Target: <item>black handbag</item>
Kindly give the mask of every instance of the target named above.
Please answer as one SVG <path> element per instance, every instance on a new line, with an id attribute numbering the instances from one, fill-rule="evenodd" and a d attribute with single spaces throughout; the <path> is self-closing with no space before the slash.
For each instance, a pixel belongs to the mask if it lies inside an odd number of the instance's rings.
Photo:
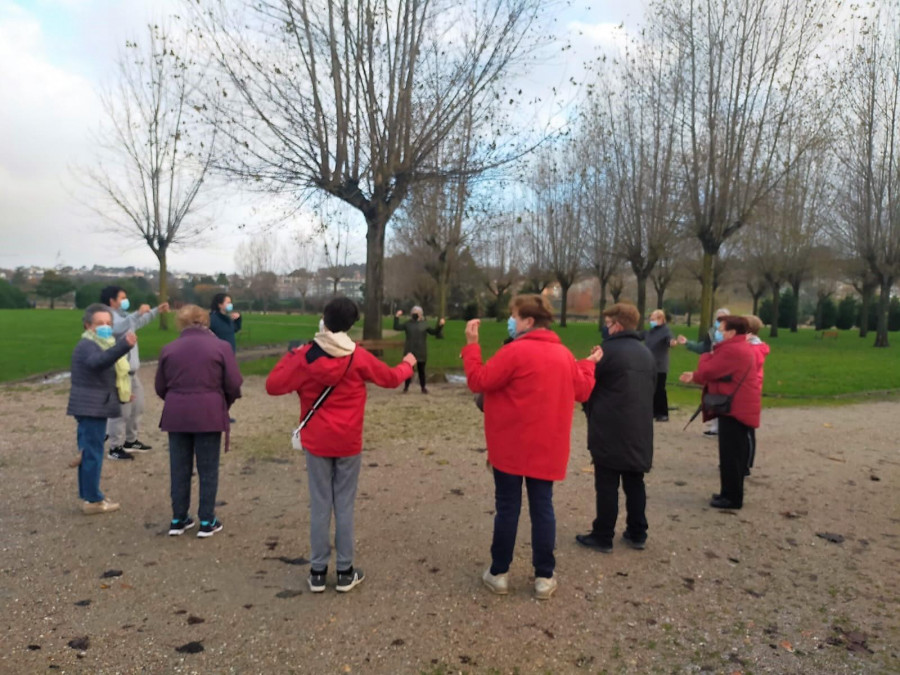
<path id="1" fill-rule="evenodd" d="M 702 396 L 702 408 L 708 415 L 715 416 L 728 415 L 731 410 L 731 406 L 734 395 L 735 395 L 753 366 L 751 366 L 745 373 L 735 389 L 731 394 L 720 394 L 704 393 Z"/>

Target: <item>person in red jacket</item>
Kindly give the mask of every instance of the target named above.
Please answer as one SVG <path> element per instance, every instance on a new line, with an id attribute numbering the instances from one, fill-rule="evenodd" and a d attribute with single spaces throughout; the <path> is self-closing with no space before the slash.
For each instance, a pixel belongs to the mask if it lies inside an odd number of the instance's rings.
<path id="1" fill-rule="evenodd" d="M 306 458 L 310 498 L 311 573 L 307 581 L 312 592 L 325 591 L 328 562 L 330 558 L 330 527 L 332 511 L 335 519 L 335 544 L 337 559 L 337 591 L 349 592 L 364 579 L 363 569 L 354 566 L 354 506 L 361 463 L 363 423 L 367 393 L 365 383 L 370 382 L 385 388 L 395 388 L 412 376 L 415 357 L 408 353 L 401 363 L 391 368 L 349 338 L 347 332 L 359 318 L 358 308 L 349 298 L 339 297 L 329 302 L 324 309 L 324 332 L 319 332 L 312 342 L 291 351 L 278 362 L 267 378 L 266 389 L 269 395 L 282 395 L 296 392 L 300 401 L 300 419 L 305 416 L 326 387 L 334 388 L 302 430 L 302 444 Z"/>
<path id="2" fill-rule="evenodd" d="M 732 396 L 729 413 L 719 415 L 719 456 L 721 491 L 714 495 L 710 505 L 716 508 L 739 509 L 743 506 L 744 480 L 750 449 L 750 430 L 759 427 L 761 402 L 761 383 L 758 373 L 756 349 L 747 341 L 748 323 L 745 317 L 729 316 L 720 321 L 719 328 L 724 338 L 712 352 L 702 355 L 696 371 L 683 373 L 679 380 L 684 383 L 693 382 L 704 386 L 704 392 Z M 704 420 L 716 416 L 703 408 Z"/>
<path id="3" fill-rule="evenodd" d="M 587 359 L 578 362 L 549 327 L 552 321 L 552 310 L 547 299 L 539 295 L 519 295 L 512 299 L 508 331 L 513 340 L 502 347 L 487 363 L 483 363 L 479 343 L 479 319 L 469 321 L 466 327 L 466 345 L 461 352 L 469 389 L 483 395 L 484 422 L 489 464 L 493 468 L 496 507 L 491 552 L 492 564 L 483 574 L 483 582 L 496 594 L 508 593 L 508 572 L 512 560 L 521 506 L 523 477 L 526 484 L 532 525 L 531 539 L 535 574 L 535 594 L 538 599 L 548 599 L 556 589 L 554 548 L 556 524 L 552 501 L 553 482 L 565 478 L 570 449 L 570 435 L 575 401 L 586 402 L 594 385 L 594 366 L 602 357 L 602 350 L 595 346 Z"/>
<path id="4" fill-rule="evenodd" d="M 754 315 L 748 315 L 746 318 L 748 322 L 747 342 L 754 347 L 757 363 L 757 371 L 759 383 L 761 393 L 764 379 L 764 363 L 770 351 L 769 345 L 763 342 L 758 334 L 764 325 L 760 318 Z M 750 475 L 755 460 L 756 450 L 756 444 L 755 429 L 750 428 L 750 447 L 747 468 L 744 475 Z"/>

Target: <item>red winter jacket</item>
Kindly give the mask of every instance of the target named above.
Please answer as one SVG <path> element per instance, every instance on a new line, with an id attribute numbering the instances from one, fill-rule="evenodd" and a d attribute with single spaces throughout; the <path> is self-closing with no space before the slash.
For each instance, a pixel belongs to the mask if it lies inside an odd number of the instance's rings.
<path id="1" fill-rule="evenodd" d="M 755 428 L 759 427 L 760 419 L 762 384 L 759 372 L 758 349 L 747 342 L 746 335 L 736 335 L 735 337 L 715 345 L 712 352 L 701 355 L 697 369 L 693 374 L 693 381 L 704 386 L 704 392 L 729 395 L 735 392 L 729 416 L 748 426 Z M 704 409 L 704 420 L 711 417 Z"/>
<path id="2" fill-rule="evenodd" d="M 538 329 L 522 335 L 502 348 L 486 363 L 482 363 L 480 346 L 476 344 L 466 345 L 461 352 L 469 388 L 474 392 L 484 392 L 484 422 L 489 462 L 493 467 L 510 474 L 554 481 L 564 479 L 570 452 L 570 436 L 575 401 L 583 402 L 588 399 L 594 386 L 594 363 L 587 360 L 577 361 L 553 331 Z"/>
<path id="3" fill-rule="evenodd" d="M 331 357 L 313 342 L 287 353 L 276 365 L 267 378 L 266 390 L 269 395 L 283 395 L 296 391 L 300 400 L 300 420 L 304 417 L 315 401 L 327 386 L 335 386 L 334 390 L 314 414 L 302 431 L 302 446 L 312 454 L 324 457 L 344 457 L 361 453 L 364 414 L 367 395 L 366 382 L 372 382 L 381 387 L 394 388 L 414 374 L 410 365 L 403 363 L 391 368 L 358 345 L 352 357 Z"/>

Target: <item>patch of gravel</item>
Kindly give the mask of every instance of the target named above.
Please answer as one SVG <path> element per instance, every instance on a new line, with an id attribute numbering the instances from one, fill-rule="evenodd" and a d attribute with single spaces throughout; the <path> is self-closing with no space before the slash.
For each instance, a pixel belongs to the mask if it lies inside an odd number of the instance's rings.
<path id="1" fill-rule="evenodd" d="M 700 425 L 681 431 L 690 411 L 675 412 L 670 423 L 657 425 L 655 468 L 648 476 L 648 549 L 636 552 L 618 543 L 611 556 L 580 549 L 573 536 L 590 528 L 594 499 L 583 417 L 577 410 L 568 480 L 556 485 L 558 592 L 548 603 L 533 600 L 529 518 L 523 511 L 508 597 L 492 596 L 479 581 L 488 562 L 493 506 L 480 415 L 462 384 L 430 384 L 431 395 L 371 389 L 356 517 L 358 562 L 368 579 L 354 592 L 311 594 L 306 585 L 308 546 L 307 494 L 303 459 L 291 450 L 288 435 L 299 414 L 295 397 L 268 398 L 261 377 L 249 377 L 234 411 L 233 450 L 223 457 L 218 498 L 225 529 L 211 539 L 167 536 L 169 472 L 164 436 L 156 427 L 162 403 L 152 396 L 153 366 L 140 370 L 149 397 L 141 438 L 155 447 L 132 462 L 105 461 L 101 487 L 123 506 L 117 513 L 86 517 L 78 509 L 76 471 L 67 467 L 75 449 L 75 422 L 64 415 L 68 384 L 0 387 L 0 469 L 4 483 L 0 514 L 0 672 L 151 673 L 548 673 L 597 672 L 650 673 L 900 673 L 900 456 L 897 451 L 897 401 L 835 408 L 766 410 L 758 436 L 759 451 L 741 512 L 721 512 L 706 505 L 718 485 L 716 442 L 699 436 Z M 821 534 L 844 537 L 838 544 Z"/>

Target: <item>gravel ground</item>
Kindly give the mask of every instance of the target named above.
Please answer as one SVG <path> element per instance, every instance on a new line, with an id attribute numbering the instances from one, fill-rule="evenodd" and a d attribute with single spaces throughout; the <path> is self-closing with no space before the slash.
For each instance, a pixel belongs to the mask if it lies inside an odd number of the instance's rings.
<path id="1" fill-rule="evenodd" d="M 593 484 L 582 415 L 576 415 L 568 480 L 556 485 L 558 592 L 548 603 L 532 599 L 528 516 L 523 514 L 510 596 L 492 596 L 479 581 L 488 562 L 493 503 L 480 416 L 467 390 L 459 384 L 432 384 L 430 396 L 372 389 L 368 408 L 364 460 L 357 506 L 357 562 L 368 579 L 351 593 L 310 594 L 307 588 L 308 522 L 304 464 L 289 446 L 288 434 L 298 415 L 295 397 L 267 398 L 261 378 L 250 377 L 236 407 L 232 451 L 222 459 L 218 499 L 225 530 L 211 539 L 167 537 L 169 477 L 164 435 L 156 429 L 162 403 L 149 397 L 141 438 L 155 447 L 132 462 L 105 461 L 102 488 L 123 506 L 118 513 L 87 517 L 80 514 L 75 471 L 67 466 L 75 450 L 75 422 L 64 416 L 68 383 L 0 387 L 0 467 L 4 484 L 0 515 L 0 673 L 600 673 L 900 673 L 900 455 L 897 451 L 898 401 L 848 407 L 766 410 L 758 436 L 759 452 L 742 511 L 722 512 L 707 507 L 710 493 L 718 490 L 715 442 L 701 437 L 699 423 L 682 432 L 689 411 L 675 412 L 669 424 L 658 424 L 655 468 L 647 477 L 650 532 L 646 551 L 618 546 L 610 556 L 579 548 L 573 536 L 589 529 L 593 507 Z M 147 365 L 140 373 L 149 392 L 155 368 Z"/>

